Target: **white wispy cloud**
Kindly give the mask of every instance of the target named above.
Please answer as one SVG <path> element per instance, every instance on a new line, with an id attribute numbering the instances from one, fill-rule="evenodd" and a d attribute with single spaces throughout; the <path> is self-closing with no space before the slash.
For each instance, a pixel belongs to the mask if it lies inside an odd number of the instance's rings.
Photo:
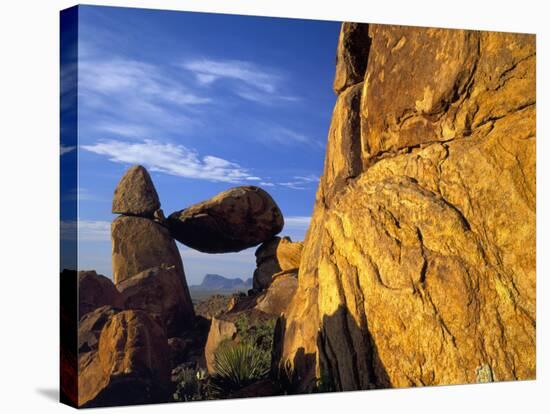
<path id="1" fill-rule="evenodd" d="M 81 187 L 77 189 L 76 188 L 70 189 L 63 194 L 63 199 L 67 201 L 74 201 L 78 200 L 83 201 L 110 201 L 101 197 L 100 197 L 93 193 L 89 190 Z"/>
<path id="2" fill-rule="evenodd" d="M 237 80 L 254 87 L 267 93 L 274 93 L 277 89 L 276 85 L 280 80 L 278 75 L 263 70 L 255 64 L 246 61 L 232 60 L 220 61 L 222 60 L 202 59 L 187 62 L 183 64 L 184 68 L 192 72 L 196 75 L 198 81 L 204 84 L 208 84 L 222 78 Z"/>
<path id="3" fill-rule="evenodd" d="M 115 56 L 108 57 L 92 53 L 79 61 L 79 101 L 85 111 L 81 113 L 94 113 L 93 123 L 86 124 L 86 118 L 80 123 L 84 131 L 92 130 L 132 138 L 145 138 L 150 131 L 168 131 L 180 133 L 183 129 L 188 130 L 201 124 L 202 120 L 196 114 L 202 107 L 211 103 L 212 99 L 196 90 L 194 84 L 166 66 L 162 66 L 136 60 L 127 59 Z"/>
<path id="4" fill-rule="evenodd" d="M 94 153 L 107 156 L 113 162 L 127 164 L 141 164 L 150 170 L 171 175 L 217 182 L 239 183 L 245 181 L 255 181 L 260 179 L 238 164 L 212 155 L 201 156 L 195 151 L 181 145 L 160 142 L 152 140 L 146 140 L 139 142 L 130 142 L 115 140 L 106 140 L 90 145 L 81 145 L 83 149 Z"/>
<path id="5" fill-rule="evenodd" d="M 274 183 L 262 181 L 258 184 L 261 186 L 268 187 L 274 187 L 275 185 Z"/>
<path id="6" fill-rule="evenodd" d="M 61 156 L 70 152 L 71 152 L 77 148 L 74 146 L 67 146 L 61 145 L 60 148 L 60 154 Z"/>
<path id="7" fill-rule="evenodd" d="M 149 136 L 155 131 L 145 126 L 136 124 L 128 123 L 122 123 L 114 121 L 105 121 L 97 124 L 96 127 L 97 131 L 109 134 L 114 135 L 130 138 L 141 138 L 145 136 Z"/>
<path id="8" fill-rule="evenodd" d="M 256 138 L 263 143 L 270 146 L 277 146 L 292 147 L 301 146 L 310 147 L 318 149 L 324 149 L 324 145 L 312 137 L 302 132 L 283 126 L 272 123 L 262 122 L 253 122 L 252 127 L 256 131 Z"/>
<path id="9" fill-rule="evenodd" d="M 118 93 L 139 95 L 143 99 L 150 102 L 169 102 L 179 105 L 191 105 L 204 104 L 210 102 L 209 98 L 197 95 L 184 86 L 182 82 L 177 82 L 171 76 L 167 76 L 161 68 L 153 64 L 121 58 L 114 58 L 107 60 L 83 60 L 79 67 L 79 86 L 83 87 L 85 92 L 104 94 L 111 96 Z"/>
<path id="10" fill-rule="evenodd" d="M 71 220 L 69 221 L 61 221 L 61 240 L 67 240 L 92 241 L 110 241 L 110 229 L 111 223 L 108 221 Z"/>
<path id="11" fill-rule="evenodd" d="M 287 80 L 282 74 L 278 73 L 273 70 L 262 67 L 255 63 L 247 61 L 236 60 L 195 59 L 185 62 L 180 66 L 193 73 L 199 84 L 208 85 L 221 80 L 229 81 L 233 82 L 234 88 L 234 93 L 241 98 L 259 103 L 268 104 L 278 101 L 298 101 L 298 97 L 283 93 L 284 85 Z"/>
<path id="12" fill-rule="evenodd" d="M 294 176 L 291 181 L 283 182 L 278 183 L 278 185 L 292 189 L 299 190 L 304 190 L 308 188 L 308 185 L 319 182 L 319 177 L 313 174 L 305 176 Z"/>

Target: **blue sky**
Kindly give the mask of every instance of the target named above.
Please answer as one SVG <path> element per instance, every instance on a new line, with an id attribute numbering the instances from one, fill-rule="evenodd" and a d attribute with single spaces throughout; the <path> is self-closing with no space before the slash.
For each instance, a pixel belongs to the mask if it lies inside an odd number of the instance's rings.
<path id="1" fill-rule="evenodd" d="M 280 206 L 286 221 L 282 234 L 301 241 L 307 227 L 322 166 L 330 118 L 335 99 L 332 87 L 339 23 L 292 19 L 282 19 L 105 7 L 81 6 L 79 10 L 78 122 L 79 140 L 78 147 L 61 149 L 66 155 L 78 150 L 79 238 L 79 267 L 111 276 L 109 224 L 114 217 L 110 209 L 113 191 L 122 174 L 131 165 L 141 163 L 150 171 L 166 215 L 237 185 L 258 185 L 268 191 Z M 254 269 L 254 248 L 238 253 L 210 255 L 199 253 L 179 244 L 189 284 L 199 283 L 205 273 L 219 273 L 229 277 L 251 277 Z"/>

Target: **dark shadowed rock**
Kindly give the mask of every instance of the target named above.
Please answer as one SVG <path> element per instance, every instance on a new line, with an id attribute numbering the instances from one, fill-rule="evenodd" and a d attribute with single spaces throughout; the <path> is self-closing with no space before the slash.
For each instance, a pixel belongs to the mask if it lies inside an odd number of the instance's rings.
<path id="1" fill-rule="evenodd" d="M 192 341 L 188 339 L 186 339 L 179 337 L 173 337 L 168 339 L 168 345 L 170 349 L 170 354 L 171 366 L 174 367 L 186 361 L 188 352 Z"/>
<path id="2" fill-rule="evenodd" d="M 89 352 L 85 358 L 80 358 L 79 387 L 79 407 L 92 407 L 112 405 L 137 404 L 166 401 L 169 395 L 170 375 L 170 351 L 163 328 L 144 312 L 130 310 L 121 312 L 111 317 L 102 329 L 97 352 Z"/>
<path id="3" fill-rule="evenodd" d="M 123 304 L 121 296 L 110 279 L 102 275 L 98 275 L 95 271 L 82 271 L 78 272 L 78 284 L 79 318 L 82 318 L 85 314 L 105 305 L 112 306 L 116 308 L 122 308 Z"/>
<path id="4" fill-rule="evenodd" d="M 237 391 L 230 394 L 229 398 L 249 398 L 271 396 L 281 395 L 282 391 L 280 383 L 276 382 L 269 378 L 266 378 L 246 386 Z"/>
<path id="5" fill-rule="evenodd" d="M 236 252 L 256 245 L 271 238 L 282 230 L 284 223 L 281 211 L 269 194 L 260 188 L 252 186 L 244 186 L 230 189 L 217 195 L 212 198 L 170 215 L 167 220 L 167 224 L 174 238 L 187 246 L 206 253 L 213 253 Z"/>
<path id="6" fill-rule="evenodd" d="M 134 215 L 149 217 L 153 217 L 154 212 L 160 208 L 160 202 L 156 191 L 150 176 L 145 168 L 139 165 L 129 168 L 119 182 L 115 190 L 112 205 L 112 213 Z"/>
<path id="7" fill-rule="evenodd" d="M 362 81 L 366 67 L 368 54 L 371 42 L 368 33 L 368 24 L 346 22 L 342 24 L 337 51 L 336 69 L 333 87 L 337 94 L 349 86 Z"/>
<path id="8" fill-rule="evenodd" d="M 175 266 L 167 267 L 162 266 L 148 269 L 118 283 L 117 288 L 121 293 L 126 309 L 138 309 L 146 311 L 153 316 L 158 316 L 165 326 L 168 336 L 172 336 L 180 332 L 185 326 L 189 326 L 192 322 L 194 317 L 193 305 L 183 275 Z"/>
<path id="9" fill-rule="evenodd" d="M 111 227 L 112 245 L 112 261 L 114 282 L 117 284 L 147 269 L 163 265 L 167 267 L 174 266 L 183 275 L 183 267 L 180 254 L 174 241 L 165 227 L 147 218 L 124 216 L 120 216 L 114 220 Z"/>

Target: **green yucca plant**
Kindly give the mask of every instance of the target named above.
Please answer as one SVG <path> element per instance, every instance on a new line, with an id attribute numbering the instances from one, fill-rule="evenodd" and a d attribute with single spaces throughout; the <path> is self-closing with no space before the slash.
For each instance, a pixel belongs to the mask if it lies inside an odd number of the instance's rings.
<path id="1" fill-rule="evenodd" d="M 221 394 L 226 394 L 241 389 L 241 388 L 267 376 L 269 372 L 269 364 L 266 364 L 262 352 L 253 346 L 247 343 L 234 343 L 227 341 L 219 345 L 214 355 L 214 364 L 215 374 L 212 378 L 211 383 L 213 390 Z"/>

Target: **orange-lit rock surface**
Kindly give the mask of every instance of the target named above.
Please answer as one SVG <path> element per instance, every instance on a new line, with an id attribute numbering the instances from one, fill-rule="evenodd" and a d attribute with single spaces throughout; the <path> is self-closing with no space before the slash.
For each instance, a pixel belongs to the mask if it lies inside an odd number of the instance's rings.
<path id="1" fill-rule="evenodd" d="M 343 24 L 338 56 L 347 56 L 346 74 L 365 69 L 361 77 L 338 74 L 334 87 L 339 93 L 329 134 L 324 174 L 319 185 L 313 218 L 304 244 L 296 294 L 280 324 L 281 356 L 278 367 L 290 369 L 299 380 L 298 388 L 307 389 L 314 378 L 328 373 L 338 390 L 465 383 L 535 378 L 535 209 L 536 205 L 535 146 L 535 37 L 531 35 L 373 25 L 364 30 L 353 29 L 354 36 L 369 36 L 352 42 L 370 47 L 345 50 L 349 24 Z"/>

